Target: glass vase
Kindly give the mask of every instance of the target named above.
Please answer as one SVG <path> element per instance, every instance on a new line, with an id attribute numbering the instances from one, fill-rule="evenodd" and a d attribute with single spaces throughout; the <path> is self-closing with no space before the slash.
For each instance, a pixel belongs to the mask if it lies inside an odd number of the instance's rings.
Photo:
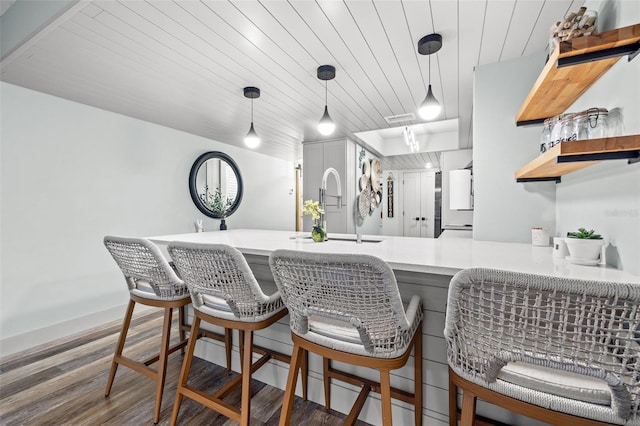
<path id="1" fill-rule="evenodd" d="M 319 225 L 315 225 L 313 228 L 311 235 L 314 242 L 323 242 L 325 239 L 326 235 L 326 231 Z"/>

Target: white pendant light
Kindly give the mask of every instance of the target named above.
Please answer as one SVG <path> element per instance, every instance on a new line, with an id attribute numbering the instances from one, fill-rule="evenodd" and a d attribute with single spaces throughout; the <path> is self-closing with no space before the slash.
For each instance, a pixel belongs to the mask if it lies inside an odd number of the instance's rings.
<path id="1" fill-rule="evenodd" d="M 323 135 L 329 135 L 333 133 L 335 129 L 335 124 L 329 115 L 327 106 L 325 105 L 324 113 L 321 119 L 318 124 L 318 131 Z"/>
<path id="2" fill-rule="evenodd" d="M 433 33 L 435 34 L 430 34 L 420 39 L 418 43 L 418 51 L 420 54 L 429 56 L 429 81 L 427 94 L 424 100 L 418 110 L 418 114 L 425 120 L 432 120 L 439 116 L 442 110 L 442 107 L 433 94 L 431 85 L 430 74 L 431 67 L 430 64 L 430 55 L 439 51 L 442 46 L 442 35 Z"/>
<path id="3" fill-rule="evenodd" d="M 251 99 L 251 123 L 249 131 L 245 137 L 244 140 L 246 146 L 252 149 L 257 148 L 260 144 L 260 138 L 254 128 L 253 117 L 253 99 L 260 97 L 260 92 L 259 88 L 253 87 L 244 87 L 244 97 Z"/>
<path id="4" fill-rule="evenodd" d="M 321 134 L 326 136 L 331 135 L 334 131 L 336 126 L 334 121 L 331 118 L 328 111 L 327 102 L 327 81 L 335 78 L 335 67 L 328 65 L 324 65 L 317 68 L 317 77 L 320 79 L 325 81 L 325 104 L 324 113 L 318 124 L 318 130 Z"/>

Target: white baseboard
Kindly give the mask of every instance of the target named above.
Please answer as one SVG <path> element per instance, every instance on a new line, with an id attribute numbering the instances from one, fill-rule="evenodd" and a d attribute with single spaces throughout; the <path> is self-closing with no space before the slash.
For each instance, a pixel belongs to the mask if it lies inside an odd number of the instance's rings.
<path id="1" fill-rule="evenodd" d="M 0 357 L 5 357 L 29 349 L 94 328 L 116 320 L 122 321 L 126 310 L 127 304 L 118 306 L 77 318 L 55 324 L 28 332 L 6 338 L 0 340 Z M 136 304 L 136 313 L 140 313 L 149 308 L 141 304 Z"/>

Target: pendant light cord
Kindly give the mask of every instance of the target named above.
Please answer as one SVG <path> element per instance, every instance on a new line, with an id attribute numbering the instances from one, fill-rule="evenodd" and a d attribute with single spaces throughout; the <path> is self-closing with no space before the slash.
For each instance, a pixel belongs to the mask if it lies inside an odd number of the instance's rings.
<path id="1" fill-rule="evenodd" d="M 325 80 L 325 106 L 327 106 L 328 93 L 327 84 L 327 80 Z"/>
<path id="2" fill-rule="evenodd" d="M 253 98 L 251 98 L 251 122 L 253 125 Z"/>
<path id="3" fill-rule="evenodd" d="M 430 84 L 430 71 L 431 67 L 430 66 L 431 52 L 428 53 L 429 63 L 429 86 Z"/>

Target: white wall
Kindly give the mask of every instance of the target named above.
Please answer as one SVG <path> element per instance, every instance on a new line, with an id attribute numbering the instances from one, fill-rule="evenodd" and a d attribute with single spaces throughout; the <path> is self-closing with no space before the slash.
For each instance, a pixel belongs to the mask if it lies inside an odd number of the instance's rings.
<path id="1" fill-rule="evenodd" d="M 518 184 L 513 177 L 514 172 L 538 155 L 538 143 L 541 126 L 516 127 L 514 123 L 515 115 L 543 66 L 544 54 L 504 62 L 481 66 L 475 71 L 474 90 L 474 172 L 475 193 L 474 238 L 483 240 L 529 242 L 531 226 L 547 226 L 551 235 L 563 235 L 580 227 L 593 228 L 606 237 L 610 244 L 607 250 L 607 264 L 640 275 L 640 164 L 627 165 L 625 160 L 612 160 L 563 176 L 561 184 L 537 183 Z M 568 110 L 579 111 L 596 106 L 609 109 L 621 108 L 624 120 L 624 134 L 640 134 L 640 62 L 637 58 L 630 63 L 624 56 L 604 75 L 589 88 Z M 617 2 L 606 0 L 586 2 L 586 7 L 599 11 L 599 30 L 603 31 L 640 23 L 640 3 L 631 1 Z"/>
<path id="2" fill-rule="evenodd" d="M 440 161 L 442 173 L 442 226 L 458 224 L 473 224 L 473 211 L 455 210 L 449 209 L 449 197 L 450 193 L 449 176 L 450 171 L 464 168 L 472 161 L 472 149 L 448 151 L 442 153 Z"/>
<path id="3" fill-rule="evenodd" d="M 383 213 L 382 226 L 382 235 L 391 236 L 403 236 L 403 201 L 402 197 L 403 193 L 403 170 L 382 170 L 383 188 L 383 196 L 382 209 Z M 387 215 L 388 210 L 388 179 L 389 173 L 392 173 L 393 177 L 393 218 L 389 218 Z"/>
<path id="4" fill-rule="evenodd" d="M 544 65 L 545 53 L 531 56 L 477 67 L 474 76 L 473 156 L 474 178 L 474 212 L 473 223 L 474 239 L 482 240 L 530 243 L 532 227 L 547 227 L 553 236 L 555 232 L 555 182 L 517 183 L 513 173 L 539 154 L 538 143 L 542 126 L 516 127 L 515 118 L 516 114 Z"/>
<path id="5" fill-rule="evenodd" d="M 607 263 L 613 266 L 640 276 L 640 163 L 627 165 L 626 160 L 605 161 L 597 165 L 563 176 L 562 183 L 558 185 L 556 197 L 557 201 L 556 218 L 558 235 L 563 235 L 580 227 L 593 228 L 603 235 L 610 243 L 607 252 Z M 621 108 L 624 120 L 624 134 L 640 134 L 640 59 L 636 58 L 630 63 L 624 56 L 584 94 L 570 107 L 570 111 L 579 111 L 596 106 L 610 109 Z M 622 2 L 602 2 L 600 6 L 595 2 L 587 3 L 588 7 L 598 9 L 606 25 L 602 30 L 627 26 L 640 22 L 640 2 L 624 1 Z"/>
<path id="6" fill-rule="evenodd" d="M 29 335 L 32 346 L 57 337 L 49 326 L 64 323 L 68 334 L 93 326 L 101 312 L 119 316 L 128 298 L 123 277 L 101 242 L 105 234 L 140 236 L 193 232 L 195 219 L 203 219 L 207 230 L 217 230 L 220 221 L 204 217 L 196 208 L 189 195 L 188 177 L 191 166 L 197 157 L 205 151 L 219 150 L 227 153 L 237 162 L 245 185 L 243 200 L 237 212 L 226 220 L 229 228 L 295 229 L 294 182 L 294 169 L 291 163 L 186 133 L 7 84 L 1 82 L 1 206 L 0 333 L 3 355 L 19 348 L 20 337 Z"/>

